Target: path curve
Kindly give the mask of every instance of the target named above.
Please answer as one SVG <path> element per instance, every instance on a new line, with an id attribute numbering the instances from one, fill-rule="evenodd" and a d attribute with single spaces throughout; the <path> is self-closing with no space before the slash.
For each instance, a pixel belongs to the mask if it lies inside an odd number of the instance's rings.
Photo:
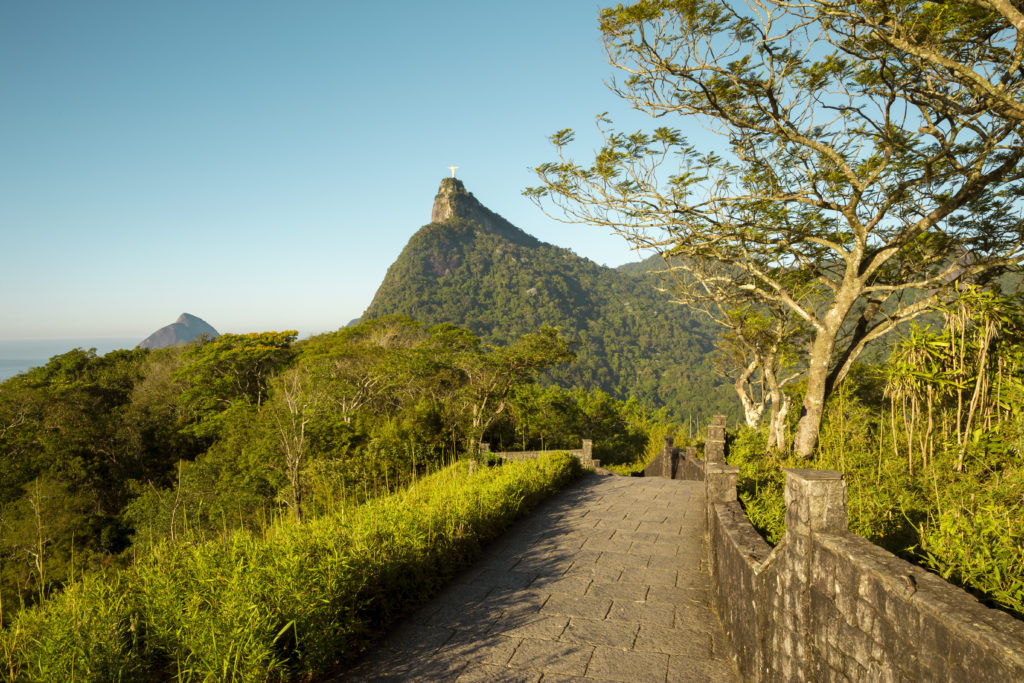
<path id="1" fill-rule="evenodd" d="M 704 550 L 703 483 L 655 478 L 588 476 L 548 500 L 489 546 L 482 560 L 455 578 L 440 595 L 390 632 L 384 642 L 338 681 L 593 681 L 737 681 L 717 616 L 709 606 L 709 581 Z"/>

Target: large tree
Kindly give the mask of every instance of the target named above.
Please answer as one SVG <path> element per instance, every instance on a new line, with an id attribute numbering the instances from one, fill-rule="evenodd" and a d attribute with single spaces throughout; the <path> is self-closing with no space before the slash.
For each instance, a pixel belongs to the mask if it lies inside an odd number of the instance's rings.
<path id="1" fill-rule="evenodd" d="M 568 218 L 611 227 L 639 246 L 652 247 L 708 271 L 711 263 L 753 302 L 784 306 L 813 330 L 806 357 L 807 386 L 794 448 L 806 457 L 815 449 L 825 401 L 867 344 L 955 293 L 958 280 L 983 278 L 1020 262 L 1024 232 L 1019 203 L 1024 182 L 1021 112 L 1024 104 L 1017 11 L 1003 3 L 834 2 L 752 2 L 742 6 L 721 0 L 650 0 L 601 11 L 600 24 L 610 63 L 626 75 L 611 88 L 641 112 L 707 130 L 689 139 L 673 127 L 629 134 L 617 132 L 606 116 L 598 117 L 603 144 L 592 164 L 576 164 L 568 154 L 572 130 L 553 135 L 560 160 L 537 167 L 541 185 L 526 191 L 542 204 L 558 206 Z"/>

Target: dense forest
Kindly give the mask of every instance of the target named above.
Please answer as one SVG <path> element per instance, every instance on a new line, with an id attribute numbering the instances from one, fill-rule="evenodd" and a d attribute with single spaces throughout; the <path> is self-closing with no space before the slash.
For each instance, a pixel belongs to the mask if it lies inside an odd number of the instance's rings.
<path id="1" fill-rule="evenodd" d="M 481 439 L 503 448 L 578 448 L 581 438 L 594 438 L 598 456 L 609 462 L 633 459 L 643 452 L 656 417 L 633 401 L 622 402 L 598 390 L 568 390 L 535 382 L 541 372 L 572 361 L 568 342 L 551 328 L 540 328 L 500 346 L 488 345 L 470 331 L 449 325 L 427 327 L 406 317 L 381 318 L 298 342 L 294 331 L 222 336 L 194 345 L 156 350 L 117 351 L 101 356 L 78 348 L 0 384 L 0 609 L 5 623 L 24 606 L 52 595 L 74 576 L 111 566 L 125 566 L 162 539 L 217 537 L 233 529 L 261 529 L 283 515 L 300 521 L 337 508 L 339 501 L 362 502 L 402 487 L 420 474 L 473 451 Z"/>

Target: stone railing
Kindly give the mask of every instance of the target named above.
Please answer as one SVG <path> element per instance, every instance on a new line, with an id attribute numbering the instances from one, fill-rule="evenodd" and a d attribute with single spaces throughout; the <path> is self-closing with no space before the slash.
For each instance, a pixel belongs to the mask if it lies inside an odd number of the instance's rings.
<path id="1" fill-rule="evenodd" d="M 520 451 L 490 452 L 490 443 L 480 442 L 480 453 L 489 453 L 502 459 L 512 461 L 532 460 L 549 453 L 566 452 L 576 457 L 584 467 L 596 469 L 600 469 L 600 460 L 593 459 L 593 442 L 589 439 L 582 439 L 582 448 L 573 450 L 563 449 L 558 449 L 535 451 Z"/>
<path id="2" fill-rule="evenodd" d="M 846 484 L 839 472 L 801 469 L 785 469 L 786 536 L 772 549 L 750 524 L 736 496 L 737 467 L 724 464 L 724 422 L 716 418 L 709 431 L 704 460 L 697 459 L 695 449 L 672 449 L 670 441 L 655 461 L 664 473 L 705 482 L 709 565 L 712 575 L 712 599 L 721 618 L 742 678 L 755 681 L 793 681 L 860 680 L 883 681 L 1024 681 L 1024 622 L 980 604 L 975 598 L 937 576 L 900 559 L 847 530 Z"/>

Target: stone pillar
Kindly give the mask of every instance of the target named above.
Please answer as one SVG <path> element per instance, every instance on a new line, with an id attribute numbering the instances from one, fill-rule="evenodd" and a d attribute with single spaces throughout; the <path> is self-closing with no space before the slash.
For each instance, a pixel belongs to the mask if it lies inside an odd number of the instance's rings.
<path id="1" fill-rule="evenodd" d="M 846 484 L 841 473 L 836 471 L 786 468 L 785 474 L 786 534 L 810 535 L 816 533 L 840 533 L 848 530 L 848 522 L 846 504 Z"/>
<path id="2" fill-rule="evenodd" d="M 660 456 L 661 460 L 661 472 L 660 476 L 671 479 L 674 476 L 673 447 L 674 440 L 672 436 L 665 436 L 663 450 Z"/>
<path id="3" fill-rule="evenodd" d="M 705 444 L 705 461 L 709 463 L 713 462 L 724 463 L 725 459 L 725 440 L 726 432 L 724 415 L 716 415 L 708 429 L 708 434 Z"/>
<path id="4" fill-rule="evenodd" d="M 490 444 L 487 442 L 479 442 L 479 452 L 484 454 L 490 452 Z"/>
<path id="5" fill-rule="evenodd" d="M 585 466 L 593 466 L 593 442 L 589 439 L 582 439 L 582 449 L 583 453 L 582 464 Z"/>
<path id="6" fill-rule="evenodd" d="M 777 618 L 773 626 L 776 640 L 784 645 L 772 653 L 774 673 L 781 680 L 816 680 L 821 678 L 822 664 L 828 669 L 821 653 L 810 647 L 815 632 L 822 625 L 813 615 L 812 575 L 819 561 L 815 534 L 847 532 L 846 486 L 841 473 L 834 471 L 786 468 L 785 476 L 786 532 L 782 542 L 786 547 L 778 566 L 780 598 L 774 601 Z M 847 599 L 857 600 L 855 593 Z"/>
<path id="7" fill-rule="evenodd" d="M 723 503 L 737 500 L 737 481 L 739 469 L 737 466 L 731 466 L 720 463 L 708 462 L 705 467 L 705 480 L 706 502 L 709 508 L 715 503 Z"/>

